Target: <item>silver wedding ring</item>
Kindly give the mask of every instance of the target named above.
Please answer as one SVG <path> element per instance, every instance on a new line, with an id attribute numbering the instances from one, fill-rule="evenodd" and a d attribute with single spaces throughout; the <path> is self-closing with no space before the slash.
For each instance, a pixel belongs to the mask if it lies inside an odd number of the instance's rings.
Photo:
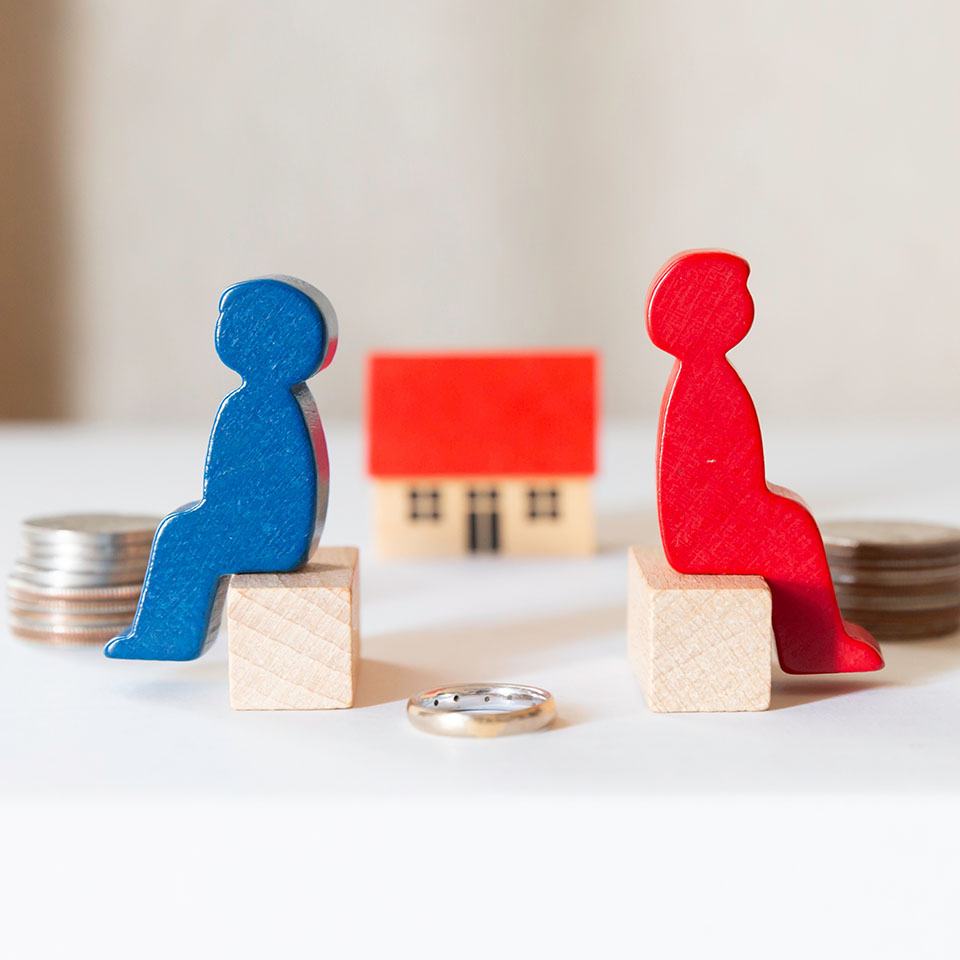
<path id="1" fill-rule="evenodd" d="M 421 693 L 407 700 L 407 713 L 410 720 L 418 729 L 438 735 L 453 736 L 487 737 L 535 731 L 550 724 L 557 714 L 553 696 L 546 690 L 526 685 L 503 683 L 469 683 L 442 687 Z"/>

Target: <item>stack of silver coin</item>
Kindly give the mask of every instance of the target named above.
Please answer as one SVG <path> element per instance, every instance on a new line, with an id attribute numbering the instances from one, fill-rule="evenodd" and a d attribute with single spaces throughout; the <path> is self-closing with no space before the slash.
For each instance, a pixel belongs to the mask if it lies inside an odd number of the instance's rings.
<path id="1" fill-rule="evenodd" d="M 960 529 L 928 523 L 877 521 L 843 521 L 823 524 L 821 529 L 838 601 L 844 617 L 864 627 L 880 640 L 913 639 L 946 635 L 960 630 Z"/>
<path id="2" fill-rule="evenodd" d="M 154 534 L 160 518 L 144 516 L 87 514 L 32 518 L 21 523 L 22 552 L 7 580 L 11 632 L 20 637 L 53 643 L 104 643 L 133 622 Z"/>

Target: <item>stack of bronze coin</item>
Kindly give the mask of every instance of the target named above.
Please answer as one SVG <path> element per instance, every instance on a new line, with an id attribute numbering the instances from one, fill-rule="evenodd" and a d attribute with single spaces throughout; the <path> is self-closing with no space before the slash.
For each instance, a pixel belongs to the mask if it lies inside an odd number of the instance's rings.
<path id="1" fill-rule="evenodd" d="M 823 524 L 821 530 L 840 608 L 845 618 L 861 625 L 880 640 L 915 639 L 947 635 L 960 629 L 960 529 L 927 523 L 884 521 L 843 521 Z"/>
<path id="2" fill-rule="evenodd" d="M 159 521 L 156 517 L 97 514 L 29 518 L 21 524 L 22 552 L 8 578 L 9 619 L 12 632 L 19 637 L 53 643 L 105 643 L 133 621 L 146 569 L 153 535 Z"/>

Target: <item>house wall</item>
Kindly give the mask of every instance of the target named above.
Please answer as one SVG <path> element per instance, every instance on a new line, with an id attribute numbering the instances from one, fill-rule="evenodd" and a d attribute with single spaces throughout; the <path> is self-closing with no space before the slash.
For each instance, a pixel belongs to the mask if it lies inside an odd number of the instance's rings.
<path id="1" fill-rule="evenodd" d="M 496 489 L 499 521 L 500 554 L 586 554 L 595 551 L 595 526 L 590 481 L 585 478 L 421 478 L 398 480 L 374 480 L 374 521 L 377 552 L 388 557 L 444 556 L 469 552 L 470 490 Z M 411 490 L 414 486 L 419 491 L 437 490 L 439 494 L 439 519 L 411 520 Z M 557 491 L 557 518 L 541 517 L 529 519 L 529 492 L 531 485 L 541 490 L 552 487 Z M 429 501 L 423 500 L 425 510 Z"/>

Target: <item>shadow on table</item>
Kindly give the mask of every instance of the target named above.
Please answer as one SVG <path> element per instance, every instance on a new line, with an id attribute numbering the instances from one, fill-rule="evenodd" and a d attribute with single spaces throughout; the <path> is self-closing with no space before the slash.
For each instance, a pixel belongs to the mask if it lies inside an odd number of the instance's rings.
<path id="1" fill-rule="evenodd" d="M 825 676 L 791 676 L 775 670 L 771 709 L 781 709 L 839 696 L 854 695 L 860 692 L 880 688 L 922 686 L 946 674 L 960 670 L 960 632 L 949 636 L 924 640 L 887 641 L 881 644 L 886 664 L 882 671 L 870 674 L 852 674 Z"/>
<path id="2" fill-rule="evenodd" d="M 785 709 L 836 697 L 852 695 L 869 690 L 898 685 L 888 680 L 878 680 L 872 678 L 876 675 L 857 675 L 859 679 L 851 679 L 851 675 L 807 676 L 795 676 L 784 674 L 775 667 L 774 674 L 770 710 Z"/>
<path id="3" fill-rule="evenodd" d="M 361 665 L 356 706 L 362 707 L 403 700 L 420 691 L 452 683 L 476 681 L 524 682 L 530 673 L 564 659 L 578 659 L 582 654 L 573 647 L 594 636 L 598 643 L 607 643 L 613 634 L 621 648 L 624 644 L 625 606 L 616 605 L 530 620 L 504 623 L 456 623 L 371 637 L 365 645 L 371 656 L 365 656 Z M 566 726 L 579 721 L 566 715 Z M 389 661 L 377 658 L 387 655 L 394 659 Z"/>
<path id="4" fill-rule="evenodd" d="M 450 683 L 469 681 L 523 681 L 532 673 L 563 660 L 574 661 L 583 657 L 582 643 L 596 637 L 596 643 L 610 645 L 611 655 L 623 657 L 624 670 L 628 672 L 625 648 L 625 603 L 545 617 L 504 623 L 455 623 L 375 636 L 364 640 L 365 656 L 361 665 L 356 704 L 357 708 L 404 700 L 416 692 Z M 774 668 L 772 710 L 786 709 L 837 697 L 854 695 L 877 689 L 922 686 L 953 672 L 960 672 L 960 632 L 946 637 L 923 640 L 888 641 L 881 644 L 887 666 L 878 673 L 794 677 Z M 221 658 L 206 657 L 201 661 L 175 665 L 161 677 L 154 676 L 137 685 L 138 696 L 187 704 L 208 703 L 212 690 L 225 697 L 227 663 Z M 576 724 L 583 720 L 566 708 L 554 728 Z"/>
<path id="5" fill-rule="evenodd" d="M 225 659 L 206 657 L 200 660 L 164 664 L 160 669 L 161 676 L 152 675 L 143 679 L 132 688 L 138 698 L 163 702 L 173 705 L 206 707 L 215 699 L 226 702 L 228 695 L 228 666 Z M 136 666 L 128 668 L 132 674 L 142 662 L 128 661 Z"/>

